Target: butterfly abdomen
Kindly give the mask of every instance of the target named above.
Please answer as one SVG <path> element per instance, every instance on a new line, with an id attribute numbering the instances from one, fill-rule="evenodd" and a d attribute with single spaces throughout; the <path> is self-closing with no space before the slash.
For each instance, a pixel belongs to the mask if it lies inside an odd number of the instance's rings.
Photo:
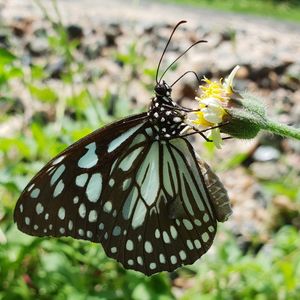
<path id="1" fill-rule="evenodd" d="M 230 202 L 227 192 L 224 186 L 218 177 L 204 161 L 198 159 L 198 162 L 206 184 L 210 196 L 211 202 L 215 210 L 216 217 L 219 222 L 225 222 L 229 218 L 232 213 Z"/>

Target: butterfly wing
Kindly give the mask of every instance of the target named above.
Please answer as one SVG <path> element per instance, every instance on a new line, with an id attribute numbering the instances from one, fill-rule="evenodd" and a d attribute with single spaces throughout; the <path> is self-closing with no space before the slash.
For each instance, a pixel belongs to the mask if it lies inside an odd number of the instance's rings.
<path id="1" fill-rule="evenodd" d="M 103 192 L 103 187 L 108 184 L 107 180 L 112 163 L 116 158 L 131 141 L 138 131 L 147 125 L 147 117 L 145 112 L 122 120 L 111 124 L 95 131 L 89 135 L 75 143 L 49 162 L 29 183 L 22 193 L 16 205 L 14 213 L 14 219 L 19 229 L 28 234 L 38 236 L 70 236 L 90 239 L 96 241 L 96 237 L 91 235 L 96 231 L 96 223 L 94 223 L 90 230 L 86 230 L 86 220 L 95 218 L 95 212 L 101 204 L 105 196 Z"/>
<path id="2" fill-rule="evenodd" d="M 191 144 L 181 137 L 170 141 L 154 141 L 151 137 L 151 128 L 146 135 L 141 134 L 135 138 L 124 155 L 115 161 L 110 177 L 113 185 L 108 185 L 105 190 L 106 198 L 100 218 L 102 222 L 101 241 L 107 255 L 116 259 L 123 264 L 125 268 L 134 269 L 149 275 L 162 271 L 171 271 L 183 265 L 191 264 L 205 253 L 212 244 L 217 227 L 213 209 L 210 204 L 209 193 L 205 186 L 205 182 L 198 164 Z M 140 147 L 142 141 L 144 146 Z"/>
<path id="3" fill-rule="evenodd" d="M 161 271 L 171 271 L 182 265 L 191 264 L 205 253 L 212 244 L 216 230 L 216 218 L 210 203 L 210 196 L 193 150 L 189 142 L 182 138 L 165 141 L 155 140 L 153 130 L 147 120 L 146 114 L 142 114 L 118 122 L 96 131 L 68 148 L 50 162 L 31 180 L 20 197 L 16 206 L 14 217 L 19 229 L 29 234 L 37 236 L 69 236 L 101 243 L 107 255 L 118 260 L 127 268 L 138 270 L 148 275 Z"/>

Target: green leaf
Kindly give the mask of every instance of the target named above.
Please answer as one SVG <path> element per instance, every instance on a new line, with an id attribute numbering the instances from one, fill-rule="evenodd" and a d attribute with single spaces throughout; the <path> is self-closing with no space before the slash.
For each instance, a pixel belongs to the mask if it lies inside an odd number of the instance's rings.
<path id="1" fill-rule="evenodd" d="M 9 51 L 7 49 L 3 48 L 0 47 L 0 64 L 8 64 L 13 62 L 16 58 L 16 56 Z"/>
<path id="2" fill-rule="evenodd" d="M 57 101 L 58 97 L 58 96 L 55 91 L 51 88 L 46 86 L 39 87 L 34 85 L 29 85 L 28 87 L 31 94 L 38 100 L 43 102 L 54 103 Z"/>

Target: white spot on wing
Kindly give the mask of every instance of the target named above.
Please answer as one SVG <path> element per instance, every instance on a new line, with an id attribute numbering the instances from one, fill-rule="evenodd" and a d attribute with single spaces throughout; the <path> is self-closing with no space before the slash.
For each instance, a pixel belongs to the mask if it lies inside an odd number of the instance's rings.
<path id="1" fill-rule="evenodd" d="M 69 220 L 68 225 L 68 229 L 71 231 L 73 228 L 73 221 L 71 220 Z"/>
<path id="2" fill-rule="evenodd" d="M 144 149 L 143 147 L 139 147 L 133 151 L 122 160 L 119 166 L 119 168 L 125 172 L 129 170 L 138 156 L 142 151 Z"/>
<path id="3" fill-rule="evenodd" d="M 53 196 L 53 197 L 57 197 L 62 192 L 64 188 L 64 184 L 62 178 L 57 184 L 54 191 Z"/>
<path id="4" fill-rule="evenodd" d="M 135 229 L 143 224 L 144 222 L 147 210 L 147 209 L 143 201 L 140 200 L 139 202 L 139 199 L 134 213 L 132 219 L 132 225 L 133 229 Z"/>
<path id="5" fill-rule="evenodd" d="M 164 264 L 166 261 L 164 254 L 161 253 L 159 256 L 159 259 L 160 263 Z"/>
<path id="6" fill-rule="evenodd" d="M 172 255 L 170 259 L 172 264 L 176 264 L 177 262 L 177 257 L 174 255 Z"/>
<path id="7" fill-rule="evenodd" d="M 131 265 L 131 267 L 134 263 L 135 262 L 131 259 L 128 260 L 128 265 Z"/>
<path id="8" fill-rule="evenodd" d="M 176 228 L 172 225 L 171 224 L 170 229 L 171 235 L 173 239 L 176 239 L 178 234 Z"/>
<path id="9" fill-rule="evenodd" d="M 43 214 L 44 209 L 43 205 L 41 203 L 37 203 L 36 208 L 36 212 L 39 216 L 42 212 Z"/>
<path id="10" fill-rule="evenodd" d="M 185 219 L 183 219 L 183 223 L 187 230 L 192 230 L 193 229 L 193 225 L 192 224 L 189 220 Z"/>
<path id="11" fill-rule="evenodd" d="M 151 242 L 150 241 L 146 241 L 144 245 L 144 248 L 147 253 L 152 253 L 153 252 L 153 248 Z"/>
<path id="12" fill-rule="evenodd" d="M 97 218 L 97 214 L 96 210 L 91 210 L 89 213 L 89 214 L 88 218 L 89 222 L 96 222 Z"/>
<path id="13" fill-rule="evenodd" d="M 200 249 L 201 248 L 201 244 L 199 240 L 197 238 L 195 241 L 194 239 L 194 244 L 196 248 L 196 249 Z"/>
<path id="14" fill-rule="evenodd" d="M 158 228 L 155 230 L 155 236 L 158 240 L 160 237 L 160 232 Z"/>
<path id="15" fill-rule="evenodd" d="M 86 194 L 88 198 L 89 201 L 93 202 L 97 202 L 99 199 L 101 194 L 102 188 L 102 177 L 100 173 L 96 173 L 91 176 L 91 177 L 86 188 Z"/>
<path id="16" fill-rule="evenodd" d="M 146 201 L 147 205 L 151 206 L 154 202 L 157 197 L 160 185 L 159 180 L 160 177 L 159 172 L 159 146 L 158 142 L 154 142 L 151 147 L 148 153 L 137 174 L 136 178 L 137 182 L 141 187 L 141 195 Z"/>
<path id="17" fill-rule="evenodd" d="M 209 217 L 207 213 L 205 213 L 203 217 L 204 222 L 207 223 L 209 221 Z"/>
<path id="18" fill-rule="evenodd" d="M 115 150 L 116 149 L 126 140 L 138 130 L 143 124 L 139 124 L 139 125 L 133 127 L 122 134 L 110 142 L 108 146 L 108 151 L 109 153 Z"/>
<path id="19" fill-rule="evenodd" d="M 125 180 L 124 181 L 122 185 L 122 190 L 124 191 L 128 189 L 130 185 L 131 181 L 131 178 L 129 178 Z"/>
<path id="20" fill-rule="evenodd" d="M 64 164 L 63 164 L 59 166 L 53 174 L 50 181 L 50 185 L 53 186 L 56 181 L 58 180 L 65 170 L 66 168 Z"/>
<path id="21" fill-rule="evenodd" d="M 190 241 L 192 240 L 187 240 L 187 245 L 190 250 L 193 250 L 194 248 L 194 246 L 192 242 Z"/>
<path id="22" fill-rule="evenodd" d="M 113 187 L 113 186 L 115 182 L 115 181 L 112 177 L 109 181 L 109 186 L 112 187 Z"/>
<path id="23" fill-rule="evenodd" d="M 82 174 L 77 176 L 75 181 L 76 185 L 80 187 L 84 187 L 84 186 L 86 183 L 88 179 L 88 173 L 84 173 Z"/>
<path id="24" fill-rule="evenodd" d="M 187 256 L 186 257 L 186 252 L 184 250 L 180 250 L 179 255 L 181 259 L 181 260 L 185 260 Z"/>
<path id="25" fill-rule="evenodd" d="M 78 162 L 78 166 L 81 168 L 90 168 L 96 165 L 98 161 L 98 157 L 96 153 L 96 143 L 94 142 L 92 143 L 91 143 L 84 148 L 88 149 L 88 151 L 80 158 Z"/>
<path id="26" fill-rule="evenodd" d="M 84 203 L 81 203 L 79 207 L 78 212 L 80 216 L 80 217 L 84 218 L 86 215 L 86 208 Z"/>
<path id="27" fill-rule="evenodd" d="M 143 260 L 141 256 L 138 256 L 137 259 L 138 264 L 143 265 Z"/>
<path id="28" fill-rule="evenodd" d="M 104 212 L 109 213 L 112 211 L 112 203 L 109 201 L 105 202 L 105 203 L 103 207 Z"/>
<path id="29" fill-rule="evenodd" d="M 126 248 L 128 251 L 132 251 L 134 249 L 134 245 L 132 241 L 133 240 L 127 240 L 126 244 Z"/>
<path id="30" fill-rule="evenodd" d="M 112 233 L 114 236 L 119 236 L 121 234 L 121 230 L 120 226 L 115 226 Z"/>
<path id="31" fill-rule="evenodd" d="M 31 184 L 28 188 L 27 191 L 30 192 L 31 191 L 35 184 Z"/>
<path id="32" fill-rule="evenodd" d="M 62 207 L 61 206 L 58 212 L 58 215 L 59 219 L 63 220 L 65 217 L 65 209 Z"/>
<path id="33" fill-rule="evenodd" d="M 127 198 L 123 206 L 122 213 L 123 218 L 126 220 L 127 220 L 131 217 L 133 209 L 137 200 L 138 196 L 138 191 L 136 187 L 133 187 L 133 188 Z"/>
<path id="34" fill-rule="evenodd" d="M 31 193 L 31 195 L 30 193 L 31 198 L 37 198 L 38 197 L 40 193 L 40 189 L 39 188 L 35 188 Z"/>
<path id="35" fill-rule="evenodd" d="M 207 242 L 209 240 L 209 236 L 207 232 L 206 232 L 202 234 L 202 238 L 203 242 Z"/>
<path id="36" fill-rule="evenodd" d="M 166 243 L 170 243 L 170 241 L 171 243 L 170 238 L 167 232 L 165 231 L 163 231 L 163 241 Z"/>
<path id="37" fill-rule="evenodd" d="M 65 155 L 63 155 L 59 157 L 52 162 L 52 165 L 55 165 L 61 162 L 65 157 Z"/>

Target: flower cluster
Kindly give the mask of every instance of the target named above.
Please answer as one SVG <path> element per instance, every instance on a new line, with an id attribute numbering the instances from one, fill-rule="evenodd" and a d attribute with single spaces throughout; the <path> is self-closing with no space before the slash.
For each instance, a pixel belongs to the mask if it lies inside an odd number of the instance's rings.
<path id="1" fill-rule="evenodd" d="M 196 99 L 199 103 L 199 111 L 195 113 L 197 118 L 192 121 L 195 125 L 200 126 L 205 128 L 217 126 L 222 123 L 226 114 L 227 114 L 226 109 L 229 100 L 233 93 L 233 80 L 240 66 L 236 66 L 225 80 L 214 81 L 204 78 L 203 80 L 206 84 L 200 87 L 201 94 L 200 97 L 196 97 Z M 210 138 L 212 139 L 217 148 L 221 148 L 222 140 L 219 127 L 212 129 Z"/>

